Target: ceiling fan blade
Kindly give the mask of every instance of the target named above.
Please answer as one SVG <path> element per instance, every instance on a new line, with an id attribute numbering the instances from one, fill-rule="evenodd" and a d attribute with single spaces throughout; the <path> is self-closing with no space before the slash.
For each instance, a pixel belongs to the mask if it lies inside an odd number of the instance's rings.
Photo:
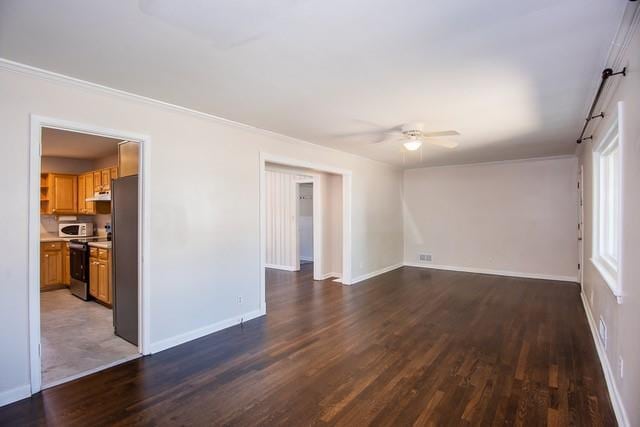
<path id="1" fill-rule="evenodd" d="M 442 147 L 451 149 L 455 148 L 459 145 L 457 142 L 451 141 L 431 140 L 432 139 L 422 139 L 424 142 L 430 144 Z"/>
<path id="2" fill-rule="evenodd" d="M 400 132 L 385 132 L 381 134 L 379 138 L 371 142 L 373 144 L 378 144 L 382 143 L 391 142 L 399 139 L 402 135 Z"/>
<path id="3" fill-rule="evenodd" d="M 363 132 L 341 133 L 331 134 L 332 137 L 339 138 L 349 138 L 364 137 L 368 137 L 374 135 L 376 135 L 380 133 L 380 131 L 363 131 Z"/>
<path id="4" fill-rule="evenodd" d="M 454 130 L 448 130 L 446 131 L 427 132 L 423 132 L 422 135 L 424 137 L 429 137 L 448 136 L 455 136 L 460 135 L 460 133 Z"/>

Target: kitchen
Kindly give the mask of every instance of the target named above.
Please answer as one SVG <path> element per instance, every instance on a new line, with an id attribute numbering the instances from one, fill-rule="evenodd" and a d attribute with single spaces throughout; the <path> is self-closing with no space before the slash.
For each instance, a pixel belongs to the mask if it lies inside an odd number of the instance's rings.
<path id="1" fill-rule="evenodd" d="M 40 293 L 42 372 L 43 387 L 49 387 L 139 356 L 138 345 L 138 267 L 137 263 L 138 223 L 138 143 L 52 128 L 42 128 L 40 192 Z"/>

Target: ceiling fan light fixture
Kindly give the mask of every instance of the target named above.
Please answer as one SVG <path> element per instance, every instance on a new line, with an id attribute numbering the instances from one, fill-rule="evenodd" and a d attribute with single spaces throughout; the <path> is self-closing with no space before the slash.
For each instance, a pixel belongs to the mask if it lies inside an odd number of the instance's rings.
<path id="1" fill-rule="evenodd" d="M 409 151 L 414 151 L 418 150 L 421 146 L 422 145 L 422 141 L 415 139 L 411 139 L 403 144 L 405 148 Z"/>

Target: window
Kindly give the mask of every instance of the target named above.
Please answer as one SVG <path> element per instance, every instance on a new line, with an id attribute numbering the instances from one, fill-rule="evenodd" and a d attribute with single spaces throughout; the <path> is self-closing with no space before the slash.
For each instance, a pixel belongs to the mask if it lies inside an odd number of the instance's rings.
<path id="1" fill-rule="evenodd" d="M 594 198 L 593 202 L 594 212 L 593 248 L 592 261 L 611 289 L 616 296 L 621 296 L 621 287 L 618 279 L 619 275 L 621 238 L 621 147 L 618 117 L 594 150 L 593 155 L 593 164 L 594 178 L 593 182 Z"/>

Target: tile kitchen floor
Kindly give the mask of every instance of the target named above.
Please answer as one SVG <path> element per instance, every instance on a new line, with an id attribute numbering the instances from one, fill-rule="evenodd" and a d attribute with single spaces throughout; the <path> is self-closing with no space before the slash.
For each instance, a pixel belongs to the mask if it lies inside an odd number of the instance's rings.
<path id="1" fill-rule="evenodd" d="M 42 383 L 44 387 L 58 383 L 67 378 L 100 368 L 118 361 L 134 358 L 138 355 L 137 347 L 116 336 L 113 331 L 112 310 L 92 301 L 84 301 L 72 295 L 68 289 L 41 292 L 41 333 L 42 355 Z"/>

